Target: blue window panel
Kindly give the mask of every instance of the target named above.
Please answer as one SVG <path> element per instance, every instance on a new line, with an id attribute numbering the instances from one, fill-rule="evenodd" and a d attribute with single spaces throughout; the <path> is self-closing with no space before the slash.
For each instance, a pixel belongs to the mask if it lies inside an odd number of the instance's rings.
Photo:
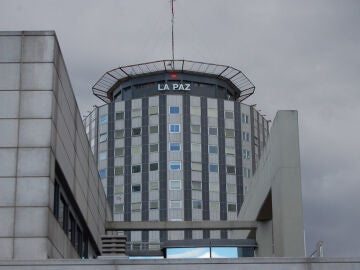
<path id="1" fill-rule="evenodd" d="M 104 115 L 100 116 L 100 124 L 106 124 L 107 122 L 107 115 Z"/>
<path id="2" fill-rule="evenodd" d="M 169 127 L 169 132 L 172 133 L 179 133 L 180 131 L 180 124 L 170 124 Z"/>
<path id="3" fill-rule="evenodd" d="M 218 172 L 218 164 L 209 164 L 209 171 L 212 172 Z"/>
<path id="4" fill-rule="evenodd" d="M 103 170 L 99 170 L 99 174 L 101 179 L 108 177 L 107 176 L 107 170 L 105 169 L 101 169 Z"/>
<path id="5" fill-rule="evenodd" d="M 171 150 L 169 151 L 180 151 L 181 149 L 181 144 L 179 143 L 170 143 L 169 149 Z"/>
<path id="6" fill-rule="evenodd" d="M 170 106 L 169 109 L 169 113 L 172 114 L 179 114 L 180 112 L 180 107 L 178 106 Z"/>
<path id="7" fill-rule="evenodd" d="M 179 161 L 171 161 L 169 167 L 170 170 L 174 171 L 181 170 L 181 162 Z"/>

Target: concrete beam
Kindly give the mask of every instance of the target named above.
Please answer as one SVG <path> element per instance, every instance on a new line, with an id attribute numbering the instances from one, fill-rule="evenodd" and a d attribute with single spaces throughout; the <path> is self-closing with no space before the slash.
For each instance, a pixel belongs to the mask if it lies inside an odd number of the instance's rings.
<path id="1" fill-rule="evenodd" d="M 133 231 L 168 230 L 186 230 L 184 229 L 196 230 L 256 230 L 257 226 L 257 222 L 253 221 L 241 221 L 235 220 L 233 221 L 133 221 L 129 222 L 117 221 L 110 221 L 106 223 L 106 231 Z"/>

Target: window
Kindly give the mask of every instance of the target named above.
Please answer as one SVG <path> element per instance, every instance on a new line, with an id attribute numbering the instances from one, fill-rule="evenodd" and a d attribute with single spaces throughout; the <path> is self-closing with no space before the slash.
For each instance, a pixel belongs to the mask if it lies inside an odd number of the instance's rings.
<path id="1" fill-rule="evenodd" d="M 158 190 L 159 186 L 158 182 L 150 182 L 150 190 Z"/>
<path id="2" fill-rule="evenodd" d="M 158 133 L 158 126 L 156 125 L 154 126 L 150 126 L 149 129 L 150 134 Z"/>
<path id="3" fill-rule="evenodd" d="M 212 172 L 218 172 L 218 164 L 216 164 L 210 163 L 209 166 L 209 171 Z"/>
<path id="4" fill-rule="evenodd" d="M 158 209 L 159 208 L 158 205 L 158 201 L 156 200 L 152 200 L 151 202 L 150 200 L 149 207 L 151 209 Z"/>
<path id="5" fill-rule="evenodd" d="M 202 190 L 202 182 L 198 181 L 191 181 L 191 184 L 192 190 Z"/>
<path id="6" fill-rule="evenodd" d="M 209 185 L 209 191 L 212 192 L 219 192 L 219 183 L 210 182 Z"/>
<path id="7" fill-rule="evenodd" d="M 208 108 L 208 117 L 217 117 L 218 113 L 217 114 L 217 109 L 213 108 Z"/>
<path id="8" fill-rule="evenodd" d="M 170 180 L 170 190 L 180 190 L 181 188 L 181 180 Z"/>
<path id="9" fill-rule="evenodd" d="M 157 171 L 158 169 L 158 163 L 150 163 L 149 166 L 149 170 L 152 171 Z"/>
<path id="10" fill-rule="evenodd" d="M 201 128 L 200 125 L 191 125 L 191 133 L 198 134 L 202 133 L 201 132 Z"/>
<path id="11" fill-rule="evenodd" d="M 195 171 L 201 171 L 202 169 L 202 164 L 198 162 L 192 162 L 191 165 L 191 169 Z"/>
<path id="12" fill-rule="evenodd" d="M 125 156 L 124 155 L 124 147 L 119 147 L 121 148 L 115 148 L 115 157 Z"/>
<path id="13" fill-rule="evenodd" d="M 139 202 L 135 203 L 133 203 L 131 204 L 131 208 L 132 212 L 140 212 L 141 210 L 141 203 Z"/>
<path id="14" fill-rule="evenodd" d="M 181 201 L 179 200 L 171 200 L 170 203 L 170 208 L 178 209 L 181 208 Z"/>
<path id="15" fill-rule="evenodd" d="M 100 117 L 100 124 L 107 124 L 107 115 L 103 115 L 101 116 Z"/>
<path id="16" fill-rule="evenodd" d="M 115 213 L 123 213 L 124 209 L 124 208 L 123 204 L 115 204 L 114 209 L 115 207 Z"/>
<path id="17" fill-rule="evenodd" d="M 191 151 L 194 152 L 201 152 L 201 144 L 197 143 L 191 143 Z"/>
<path id="18" fill-rule="evenodd" d="M 215 145 L 209 145 L 208 150 L 209 150 L 209 154 L 217 154 L 218 152 L 218 147 Z"/>
<path id="19" fill-rule="evenodd" d="M 235 137 L 235 130 L 233 129 L 225 129 L 225 137 L 226 137 L 230 138 Z"/>
<path id="20" fill-rule="evenodd" d="M 251 170 L 247 168 L 243 167 L 243 176 L 247 178 L 250 178 L 251 176 Z"/>
<path id="21" fill-rule="evenodd" d="M 173 171 L 180 170 L 181 170 L 181 161 L 170 161 L 169 169 Z"/>
<path id="22" fill-rule="evenodd" d="M 134 155 L 141 154 L 141 146 L 139 145 L 132 147 L 132 154 Z"/>
<path id="23" fill-rule="evenodd" d="M 118 120 L 123 120 L 125 115 L 124 112 L 116 112 L 115 119 Z"/>
<path id="24" fill-rule="evenodd" d="M 124 192 L 124 185 L 116 185 L 115 188 L 115 194 L 123 194 Z"/>
<path id="25" fill-rule="evenodd" d="M 249 132 L 242 132 L 242 137 L 243 141 L 249 141 L 250 140 L 250 136 Z"/>
<path id="26" fill-rule="evenodd" d="M 114 170 L 115 170 L 115 175 L 123 175 L 124 172 L 123 167 L 124 166 L 116 166 Z"/>
<path id="27" fill-rule="evenodd" d="M 192 203 L 192 208 L 195 209 L 202 209 L 202 201 L 200 200 L 193 200 Z"/>
<path id="28" fill-rule="evenodd" d="M 141 127 L 136 127 L 138 128 L 133 128 L 132 131 L 132 136 L 140 136 L 141 134 Z"/>
<path id="29" fill-rule="evenodd" d="M 231 155 L 235 155 L 235 147 L 231 147 L 227 146 L 225 148 L 225 153 Z"/>
<path id="30" fill-rule="evenodd" d="M 251 157 L 250 152 L 251 151 L 244 149 L 243 149 L 243 159 L 250 159 L 250 155 Z"/>
<path id="31" fill-rule="evenodd" d="M 107 151 L 102 151 L 104 152 L 100 152 L 99 155 L 99 159 L 100 161 L 108 159 L 107 158 Z"/>
<path id="32" fill-rule="evenodd" d="M 115 139 L 119 139 L 124 138 L 125 131 L 123 130 L 125 129 L 120 129 L 122 130 L 115 130 Z"/>
<path id="33" fill-rule="evenodd" d="M 235 170 L 235 166 L 231 165 L 227 165 L 226 168 L 226 173 L 229 174 L 235 174 L 236 168 Z"/>
<path id="34" fill-rule="evenodd" d="M 139 184 L 135 184 L 133 185 L 132 186 L 132 192 L 140 192 L 141 190 L 141 185 Z"/>
<path id="35" fill-rule="evenodd" d="M 158 144 L 150 144 L 149 147 L 149 151 L 152 152 L 158 152 Z"/>
<path id="36" fill-rule="evenodd" d="M 210 201 L 210 210 L 213 212 L 218 211 L 220 208 L 220 203 L 216 201 Z"/>
<path id="37" fill-rule="evenodd" d="M 227 192 L 230 193 L 236 193 L 236 184 L 227 184 Z"/>
<path id="38" fill-rule="evenodd" d="M 169 146 L 169 151 L 175 151 L 173 152 L 177 151 L 181 151 L 181 144 L 179 143 L 170 143 Z"/>
<path id="39" fill-rule="evenodd" d="M 215 127 L 209 127 L 209 135 L 212 135 L 217 136 L 217 128 Z"/>
<path id="40" fill-rule="evenodd" d="M 137 173 L 141 172 L 141 165 L 133 165 L 132 168 L 132 173 Z"/>
<path id="41" fill-rule="evenodd" d="M 193 115 L 201 115 L 201 108 L 198 106 L 191 106 L 190 110 L 190 114 Z"/>
<path id="42" fill-rule="evenodd" d="M 180 112 L 180 107 L 178 106 L 169 106 L 169 113 L 172 114 L 179 114 Z"/>
<path id="43" fill-rule="evenodd" d="M 236 204 L 229 203 L 228 206 L 228 212 L 236 212 Z"/>
<path id="44" fill-rule="evenodd" d="M 141 117 L 141 109 L 132 109 L 132 116 L 133 118 L 137 117 Z"/>
<path id="45" fill-rule="evenodd" d="M 172 133 L 179 133 L 180 131 L 180 124 L 170 124 L 169 127 L 169 132 Z"/>
<path id="46" fill-rule="evenodd" d="M 101 135 L 100 133 L 99 141 L 100 143 L 103 142 L 107 141 L 108 136 L 107 133 L 102 133 Z"/>
<path id="47" fill-rule="evenodd" d="M 151 106 L 149 109 L 149 115 L 157 115 L 158 113 L 158 106 Z"/>
<path id="48" fill-rule="evenodd" d="M 245 123 L 249 123 L 249 115 L 245 114 L 242 114 L 242 122 Z"/>
<path id="49" fill-rule="evenodd" d="M 101 169 L 103 170 L 99 170 L 99 175 L 101 179 L 103 179 L 107 177 L 107 169 Z"/>
<path id="50" fill-rule="evenodd" d="M 225 118 L 228 119 L 233 119 L 234 117 L 234 112 L 232 111 L 225 111 Z"/>

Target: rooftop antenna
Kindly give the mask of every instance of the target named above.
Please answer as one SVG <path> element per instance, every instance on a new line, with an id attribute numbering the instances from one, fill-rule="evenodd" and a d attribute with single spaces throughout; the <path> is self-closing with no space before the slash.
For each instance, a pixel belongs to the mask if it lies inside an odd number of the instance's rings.
<path id="1" fill-rule="evenodd" d="M 172 41 L 172 67 L 174 70 L 174 0 L 170 0 L 171 2 L 171 9 L 172 17 L 171 21 L 172 25 L 172 31 L 171 35 Z"/>

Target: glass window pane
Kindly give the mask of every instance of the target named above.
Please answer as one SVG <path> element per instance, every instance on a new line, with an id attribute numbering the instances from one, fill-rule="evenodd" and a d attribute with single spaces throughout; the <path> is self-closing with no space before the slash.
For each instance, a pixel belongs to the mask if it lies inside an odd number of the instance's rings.
<path id="1" fill-rule="evenodd" d="M 152 152 L 158 152 L 158 144 L 150 144 L 150 148 L 149 151 Z"/>
<path id="2" fill-rule="evenodd" d="M 132 203 L 131 206 L 131 208 L 133 212 L 137 212 L 141 211 L 141 203 Z"/>
<path id="3" fill-rule="evenodd" d="M 124 156 L 124 147 L 119 147 L 121 148 L 115 148 L 115 155 L 116 157 L 123 156 Z"/>
<path id="4" fill-rule="evenodd" d="M 202 169 L 202 164 L 198 162 L 192 162 L 191 165 L 191 169 L 195 171 L 201 171 Z"/>
<path id="5" fill-rule="evenodd" d="M 150 201 L 150 209 L 158 209 L 158 201 L 156 200 L 152 200 L 154 201 Z"/>
<path id="6" fill-rule="evenodd" d="M 151 134 L 158 133 L 158 126 L 156 125 L 154 126 L 150 126 L 149 130 Z"/>
<path id="7" fill-rule="evenodd" d="M 171 161 L 169 166 L 170 170 L 181 170 L 181 162 L 179 161 Z"/>
<path id="8" fill-rule="evenodd" d="M 225 129 L 225 137 L 235 137 L 235 133 L 234 129 Z"/>
<path id="9" fill-rule="evenodd" d="M 191 108 L 190 113 L 193 115 L 201 115 L 201 108 L 198 106 L 191 106 L 190 110 Z"/>
<path id="10" fill-rule="evenodd" d="M 235 155 L 235 148 L 233 147 L 225 147 L 225 153 L 231 155 Z"/>
<path id="11" fill-rule="evenodd" d="M 217 109 L 213 108 L 208 108 L 208 117 L 217 117 L 218 114 Z"/>
<path id="12" fill-rule="evenodd" d="M 150 115 L 154 115 L 158 114 L 158 107 L 157 106 L 153 106 L 149 108 L 149 113 Z"/>
<path id="13" fill-rule="evenodd" d="M 202 183 L 198 181 L 193 181 L 191 182 L 192 190 L 202 190 Z"/>
<path id="14" fill-rule="evenodd" d="M 132 147 L 132 154 L 134 155 L 141 154 L 141 146 L 140 145 Z"/>
<path id="15" fill-rule="evenodd" d="M 169 146 L 169 150 L 172 151 L 180 151 L 181 149 L 181 144 L 179 143 L 170 143 Z"/>
<path id="16" fill-rule="evenodd" d="M 169 113 L 172 114 L 179 114 L 180 112 L 180 107 L 178 106 L 170 106 L 169 109 Z"/>
<path id="17" fill-rule="evenodd" d="M 234 114 L 233 111 L 225 111 L 225 118 L 228 119 L 233 119 L 234 118 Z"/>
<path id="18" fill-rule="evenodd" d="M 209 185 L 209 191 L 214 192 L 218 192 L 219 190 L 219 183 L 210 182 Z"/>
<path id="19" fill-rule="evenodd" d="M 179 133 L 180 131 L 180 124 L 170 124 L 169 127 L 169 132 L 172 133 Z"/>
<path id="20" fill-rule="evenodd" d="M 212 172 L 218 172 L 218 164 L 211 164 L 213 163 L 209 164 L 209 171 Z"/>
<path id="21" fill-rule="evenodd" d="M 153 190 L 158 190 L 158 182 L 150 182 L 150 189 Z"/>
<path id="22" fill-rule="evenodd" d="M 132 116 L 133 118 L 137 117 L 141 117 L 141 109 L 132 109 Z"/>
<path id="23" fill-rule="evenodd" d="M 102 151 L 104 152 L 100 152 L 99 155 L 99 160 L 101 161 L 102 160 L 106 160 L 107 158 L 107 151 Z"/>
<path id="24" fill-rule="evenodd" d="M 227 165 L 226 168 L 226 172 L 229 174 L 235 174 L 236 168 L 235 170 L 235 166 L 231 165 Z"/>
<path id="25" fill-rule="evenodd" d="M 137 173 L 141 172 L 141 165 L 133 165 L 132 168 L 132 173 Z"/>
<path id="26" fill-rule="evenodd" d="M 125 134 L 124 129 L 120 129 L 122 130 L 115 130 L 115 139 L 119 139 L 124 138 L 124 132 Z"/>
<path id="27" fill-rule="evenodd" d="M 118 213 L 123 213 L 124 208 L 123 205 L 124 204 L 115 204 L 115 212 Z"/>
<path id="28" fill-rule="evenodd" d="M 181 180 L 170 180 L 170 189 L 173 190 L 180 190 L 181 188 Z"/>
<path id="29" fill-rule="evenodd" d="M 99 174 L 101 179 L 103 179 L 107 177 L 107 169 L 101 169 L 103 170 L 99 170 Z"/>
<path id="30" fill-rule="evenodd" d="M 150 163 L 149 168 L 150 171 L 157 171 L 158 169 L 158 163 Z"/>
<path id="31" fill-rule="evenodd" d="M 102 133 L 101 135 L 100 133 L 99 141 L 100 143 L 103 142 L 107 141 L 108 136 L 107 133 Z"/>
<path id="32" fill-rule="evenodd" d="M 200 134 L 201 132 L 201 130 L 200 125 L 191 125 L 191 133 Z"/>
<path id="33" fill-rule="evenodd" d="M 140 192 L 141 190 L 141 185 L 139 184 L 134 184 L 136 185 L 132 185 L 132 192 Z"/>
<path id="34" fill-rule="evenodd" d="M 202 201 L 200 200 L 193 200 L 192 203 L 192 208 L 197 209 L 202 209 Z"/>
<path id="35" fill-rule="evenodd" d="M 197 143 L 192 143 L 191 146 L 191 151 L 194 152 L 201 152 L 201 144 Z"/>
<path id="36" fill-rule="evenodd" d="M 116 112 L 116 120 L 123 120 L 124 118 L 124 112 Z"/>
<path id="37" fill-rule="evenodd" d="M 229 203 L 228 206 L 228 212 L 236 212 L 236 204 L 233 204 Z"/>
<path id="38" fill-rule="evenodd" d="M 209 127 L 209 135 L 215 135 L 216 137 L 217 133 L 217 128 L 215 127 Z"/>
<path id="39" fill-rule="evenodd" d="M 141 134 L 141 128 L 139 127 L 137 128 L 133 128 L 132 131 L 132 135 L 135 136 L 140 136 Z"/>
<path id="40" fill-rule="evenodd" d="M 227 192 L 230 193 L 236 193 L 236 185 L 234 184 L 227 184 Z"/>
<path id="41" fill-rule="evenodd" d="M 107 124 L 107 115 L 103 115 L 101 116 L 100 117 L 100 124 Z"/>
<path id="42" fill-rule="evenodd" d="M 123 175 L 123 166 L 118 166 L 116 167 L 115 168 L 115 175 Z"/>
<path id="43" fill-rule="evenodd" d="M 209 145 L 208 149 L 209 147 L 209 153 L 212 154 L 217 154 L 218 152 L 218 147 L 215 145 Z"/>

